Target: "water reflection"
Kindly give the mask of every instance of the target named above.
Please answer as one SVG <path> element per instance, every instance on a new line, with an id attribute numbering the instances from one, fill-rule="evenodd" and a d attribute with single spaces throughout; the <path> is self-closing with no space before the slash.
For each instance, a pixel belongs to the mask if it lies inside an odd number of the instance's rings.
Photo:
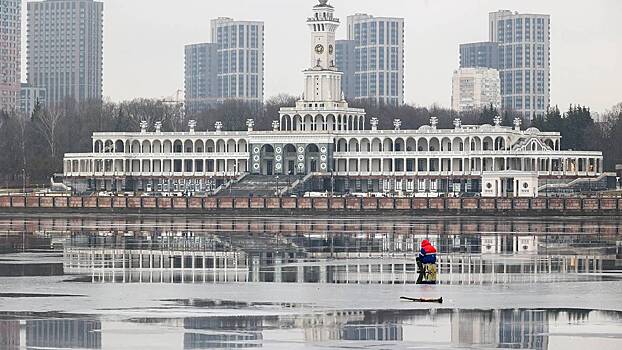
<path id="1" fill-rule="evenodd" d="M 586 310 L 556 309 L 519 310 L 514 309 L 481 310 L 459 309 L 454 310 L 438 309 L 439 310 L 371 311 L 337 311 L 269 316 L 221 316 L 174 319 L 132 319 L 128 320 L 66 319 L 47 319 L 41 314 L 37 320 L 18 320 L 0 321 L 0 347 L 8 349 L 17 349 L 22 345 L 39 348 L 104 349 L 149 344 L 145 336 L 159 331 L 167 336 L 159 338 L 157 348 L 188 349 L 268 347 L 276 342 L 288 348 L 299 348 L 314 344 L 324 347 L 328 345 L 367 343 L 384 344 L 386 348 L 417 344 L 427 348 L 447 348 L 447 346 L 528 349 L 578 349 L 587 346 L 598 346 L 602 349 L 613 348 L 611 341 L 621 338 L 622 313 Z M 572 346 L 563 346 L 563 342 L 551 343 L 552 338 L 572 337 L 569 332 L 582 336 Z M 430 325 L 435 328 L 434 337 L 428 334 Z"/>
<path id="2" fill-rule="evenodd" d="M 414 283 L 417 277 L 414 259 L 423 238 L 431 241 L 439 248 L 439 283 L 459 284 L 564 281 L 571 279 L 603 279 L 603 273 L 614 269 L 622 254 L 622 245 L 617 243 L 622 220 L 618 218 L 557 218 L 537 219 L 477 218 L 355 219 L 351 220 L 266 218 L 231 218 L 139 217 L 130 216 L 113 219 L 104 217 L 12 218 L 0 218 L 0 248 L 7 252 L 30 252 L 55 251 L 61 253 L 64 273 L 88 276 L 91 282 L 221 283 L 226 282 L 326 283 L 376 283 L 389 284 Z M 0 276 L 3 269 L 0 261 Z"/>

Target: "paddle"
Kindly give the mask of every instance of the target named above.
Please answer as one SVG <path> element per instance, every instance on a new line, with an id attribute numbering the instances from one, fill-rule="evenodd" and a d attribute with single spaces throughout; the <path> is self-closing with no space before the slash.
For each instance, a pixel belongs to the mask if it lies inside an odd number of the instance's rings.
<path id="1" fill-rule="evenodd" d="M 400 299 L 414 302 L 431 303 L 443 303 L 443 298 L 432 299 L 418 298 L 400 297 Z"/>

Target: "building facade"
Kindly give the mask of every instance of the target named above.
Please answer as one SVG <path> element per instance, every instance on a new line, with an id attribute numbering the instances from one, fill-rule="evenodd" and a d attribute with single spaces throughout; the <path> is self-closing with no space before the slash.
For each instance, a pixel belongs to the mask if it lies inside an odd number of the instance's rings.
<path id="1" fill-rule="evenodd" d="M 192 115 L 207 109 L 218 102 L 219 95 L 218 90 L 218 65 L 217 44 L 211 43 L 185 45 L 185 79 L 184 83 L 185 89 L 185 103 L 186 113 Z"/>
<path id="2" fill-rule="evenodd" d="M 377 117 L 368 121 L 364 109 L 350 108 L 342 93 L 342 74 L 335 66 L 335 33 L 340 23 L 334 15 L 334 8 L 324 0 L 320 1 L 307 21 L 311 34 L 309 49 L 309 68 L 304 71 L 304 94 L 295 106 L 282 108 L 270 131 L 256 131 L 252 119 L 247 121 L 247 131 L 224 131 L 221 122 L 215 123 L 213 131 L 197 131 L 195 121 L 189 121 L 189 132 L 162 132 L 160 122 L 153 132 L 147 132 L 149 125 L 142 123 L 140 132 L 100 132 L 93 135 L 92 149 L 88 153 L 66 154 L 64 158 L 65 183 L 75 188 L 95 190 L 117 188 L 120 182 L 124 189 L 137 191 L 192 188 L 197 191 L 205 191 L 207 183 L 221 185 L 243 176 L 252 177 L 287 175 L 298 176 L 296 182 L 313 181 L 318 190 L 334 190 L 344 192 L 373 192 L 414 194 L 460 192 L 491 195 L 535 196 L 542 182 L 549 178 L 560 180 L 600 176 L 602 171 L 602 152 L 561 150 L 561 135 L 556 132 L 542 132 L 536 128 L 522 129 L 520 119 L 516 119 L 514 127 L 501 127 L 501 117 L 496 117 L 494 125 L 463 125 L 457 118 L 452 129 L 440 129 L 435 117 L 430 118 L 430 123 L 414 130 L 401 130 L 401 120 L 394 120 L 394 129 L 379 130 Z"/>
<path id="3" fill-rule="evenodd" d="M 347 100 L 354 101 L 356 97 L 355 92 L 355 74 L 356 70 L 355 49 L 356 44 L 354 40 L 336 40 L 335 49 L 336 68 L 343 73 L 342 80 L 342 89 Z"/>
<path id="4" fill-rule="evenodd" d="M 27 115 L 31 115 L 36 105 L 38 104 L 42 106 L 45 106 L 47 102 L 47 94 L 45 88 L 33 87 L 27 84 L 21 84 L 20 103 L 20 111 Z"/>
<path id="5" fill-rule="evenodd" d="M 538 14 L 522 14 L 505 10 L 489 13 L 489 29 L 490 41 L 498 43 L 499 47 L 499 67 L 501 83 L 502 105 L 504 109 L 514 110 L 522 114 L 528 120 L 545 114 L 550 102 L 550 16 Z"/>
<path id="6" fill-rule="evenodd" d="M 499 68 L 499 44 L 495 42 L 477 42 L 473 43 L 460 44 L 460 68 L 480 68 L 478 67 L 497 69 Z"/>
<path id="7" fill-rule="evenodd" d="M 354 91 L 353 95 L 355 100 L 361 100 L 376 104 L 400 105 L 404 103 L 404 18 L 376 17 L 365 14 L 357 14 L 347 17 L 347 40 L 353 40 L 355 45 L 353 59 L 347 65 L 354 66 Z"/>
<path id="8" fill-rule="evenodd" d="M 28 15 L 27 48 L 27 80 L 29 85 L 45 88 L 47 92 L 47 103 L 51 106 L 61 102 L 67 98 L 72 98 L 77 101 L 102 100 L 103 60 L 103 3 L 90 0 L 47 0 L 38 2 L 29 2 L 27 6 Z"/>
<path id="9" fill-rule="evenodd" d="M 186 110 L 191 114 L 198 113 L 216 104 L 229 100 L 237 100 L 248 102 L 262 103 L 264 98 L 264 23 L 257 21 L 236 21 L 231 18 L 222 17 L 211 20 L 211 43 L 202 43 L 185 46 L 185 80 Z"/>
<path id="10" fill-rule="evenodd" d="M 501 107 L 500 82 L 498 70 L 490 68 L 462 68 L 454 72 L 452 83 L 452 109 L 459 112 L 483 108 L 491 105 L 496 108 Z"/>
<path id="11" fill-rule="evenodd" d="M 21 0 L 0 0 L 0 111 L 12 111 L 18 108 L 21 76 Z"/>
<path id="12" fill-rule="evenodd" d="M 256 21 L 235 21 L 230 18 L 218 18 L 211 21 L 211 38 L 213 43 L 217 43 L 218 61 L 218 91 L 221 100 L 233 99 L 261 103 L 264 98 L 264 23 Z"/>

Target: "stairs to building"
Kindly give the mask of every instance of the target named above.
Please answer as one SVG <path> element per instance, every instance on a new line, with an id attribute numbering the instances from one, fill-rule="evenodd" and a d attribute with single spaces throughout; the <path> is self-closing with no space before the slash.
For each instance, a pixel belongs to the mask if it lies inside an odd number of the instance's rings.
<path id="1" fill-rule="evenodd" d="M 236 182 L 231 183 L 216 194 L 217 196 L 224 197 L 247 197 L 251 196 L 262 197 L 281 195 L 285 194 L 293 183 L 295 183 L 301 178 L 297 176 L 279 175 L 278 180 L 277 180 L 276 176 L 264 175 L 258 175 L 248 174 Z"/>

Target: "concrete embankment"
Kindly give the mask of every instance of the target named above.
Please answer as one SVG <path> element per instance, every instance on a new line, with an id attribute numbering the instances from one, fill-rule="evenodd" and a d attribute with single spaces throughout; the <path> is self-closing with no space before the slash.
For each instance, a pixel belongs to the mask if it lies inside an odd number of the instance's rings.
<path id="1" fill-rule="evenodd" d="M 216 197 L 81 197 L 2 196 L 0 200 L 0 213 L 102 213 L 145 214 L 174 214 L 178 213 L 191 214 L 236 215 L 240 214 L 281 216 L 286 215 L 347 215 L 351 216 L 372 215 L 509 215 L 517 216 L 568 215 L 595 215 L 618 216 L 622 215 L 622 198 L 454 198 L 337 198 L 247 197 L 238 198 Z"/>

